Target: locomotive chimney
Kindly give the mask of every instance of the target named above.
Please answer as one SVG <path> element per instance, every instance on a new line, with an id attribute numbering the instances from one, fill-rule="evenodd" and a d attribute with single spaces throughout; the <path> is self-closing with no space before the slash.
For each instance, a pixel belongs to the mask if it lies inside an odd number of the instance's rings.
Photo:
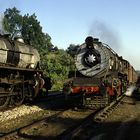
<path id="1" fill-rule="evenodd" d="M 86 47 L 89 49 L 93 48 L 94 50 L 94 45 L 93 44 L 94 40 L 92 36 L 89 36 L 85 39 Z"/>

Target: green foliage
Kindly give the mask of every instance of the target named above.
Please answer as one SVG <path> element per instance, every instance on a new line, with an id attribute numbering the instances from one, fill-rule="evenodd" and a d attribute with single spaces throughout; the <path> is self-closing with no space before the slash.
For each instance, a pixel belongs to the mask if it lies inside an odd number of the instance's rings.
<path id="1" fill-rule="evenodd" d="M 23 16 L 22 28 L 21 33 L 23 37 L 25 40 L 25 42 L 32 44 L 32 45 L 37 47 L 38 50 L 39 48 L 39 50 L 43 48 L 44 49 L 46 50 L 48 45 L 46 39 L 47 41 L 47 37 L 49 37 L 42 32 L 42 27 L 40 26 L 40 22 L 37 21 L 35 14 L 34 14 L 30 16 L 28 14 Z"/>
<path id="2" fill-rule="evenodd" d="M 4 17 L 5 15 L 3 22 L 4 29 L 8 32 L 12 34 L 13 34 L 16 32 L 14 31 L 21 30 L 22 18 L 22 17 L 19 13 L 21 12 L 14 7 L 13 9 L 6 9 L 5 13 L 4 11 Z"/>
<path id="3" fill-rule="evenodd" d="M 10 8 L 5 10 L 4 15 L 3 25 L 5 30 L 13 35 L 14 35 L 15 32 L 18 31 L 18 35 L 22 36 L 24 39 L 25 43 L 31 44 L 32 45 L 36 47 L 39 51 L 43 50 L 48 51 L 48 48 L 51 48 L 53 46 L 51 42 L 51 37 L 49 35 L 42 32 L 42 26 L 41 28 L 40 23 L 37 19 L 36 15 L 34 14 L 30 16 L 29 14 L 23 15 L 25 16 L 20 15 L 20 11 L 15 8 L 15 7 L 11 9 Z"/>
<path id="4" fill-rule="evenodd" d="M 61 89 L 63 85 L 64 81 L 68 76 L 69 71 L 74 69 L 73 62 L 74 64 L 74 59 L 68 54 L 63 50 L 59 50 L 56 52 L 51 52 L 43 56 L 42 57 L 41 66 L 44 71 L 44 73 L 50 77 L 51 77 L 53 86 L 52 89 L 55 90 Z"/>
<path id="5" fill-rule="evenodd" d="M 79 46 L 80 45 L 71 44 L 70 45 L 67 49 L 66 52 L 72 56 L 74 58 L 77 52 L 77 50 Z"/>

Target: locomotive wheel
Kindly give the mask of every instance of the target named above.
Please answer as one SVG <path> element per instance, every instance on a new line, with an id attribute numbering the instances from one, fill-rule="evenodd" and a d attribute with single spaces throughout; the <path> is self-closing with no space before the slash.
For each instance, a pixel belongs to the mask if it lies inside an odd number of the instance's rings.
<path id="1" fill-rule="evenodd" d="M 16 93 L 16 95 L 12 97 L 12 98 L 14 105 L 18 106 L 22 104 L 24 100 L 24 96 L 25 98 L 24 93 L 22 87 L 23 86 L 15 86 L 14 91 L 12 92 Z"/>
<path id="2" fill-rule="evenodd" d="M 4 108 L 8 105 L 9 101 L 10 98 L 5 96 L 6 97 L 0 97 L 0 110 Z"/>

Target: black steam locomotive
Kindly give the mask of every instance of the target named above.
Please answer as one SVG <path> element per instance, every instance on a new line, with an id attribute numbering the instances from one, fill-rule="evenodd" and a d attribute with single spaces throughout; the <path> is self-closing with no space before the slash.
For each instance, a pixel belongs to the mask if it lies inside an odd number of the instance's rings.
<path id="1" fill-rule="evenodd" d="M 43 71 L 39 69 L 39 65 L 40 57 L 38 51 L 30 45 L 24 43 L 24 41 L 22 38 L 16 37 L 12 40 L 9 35 L 0 35 L 0 109 L 1 109 L 9 105 L 18 105 L 22 104 L 24 100 L 32 99 L 38 96 L 40 92 L 45 84 L 45 79 L 43 75 Z M 45 87 L 46 93 L 49 87 Z M 49 82 L 48 85 L 50 85 Z"/>
<path id="2" fill-rule="evenodd" d="M 75 63 L 76 69 L 74 72 L 70 72 L 68 81 L 64 83 L 63 91 L 68 99 L 76 96 L 81 97 L 82 97 L 80 101 L 82 104 L 87 105 L 95 105 L 104 106 L 108 105 L 111 101 L 115 99 L 120 95 L 125 92 L 127 87 L 129 84 L 133 84 L 136 82 L 137 78 L 137 74 L 135 70 L 130 64 L 127 60 L 125 60 L 109 47 L 108 45 L 101 42 L 100 43 L 98 39 L 93 38 L 90 36 L 86 38 L 85 43 L 79 46 L 77 52 L 75 56 Z"/>

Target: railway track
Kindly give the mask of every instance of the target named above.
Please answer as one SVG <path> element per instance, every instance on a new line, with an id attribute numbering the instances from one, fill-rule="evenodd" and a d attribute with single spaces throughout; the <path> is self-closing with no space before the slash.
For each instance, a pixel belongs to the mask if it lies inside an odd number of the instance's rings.
<path id="1" fill-rule="evenodd" d="M 69 123 L 73 123 L 68 127 L 62 128 L 57 129 L 61 131 L 60 132 L 51 136 L 47 136 L 41 135 L 41 131 L 39 136 L 34 133 L 41 130 L 41 129 L 46 132 L 44 133 L 49 133 L 50 129 L 56 129 L 53 127 L 59 127 L 54 125 L 52 125 L 50 128 L 50 124 L 54 124 L 61 123 L 58 125 L 62 126 L 60 116 L 64 114 L 70 114 L 68 109 L 61 111 L 58 112 L 53 115 L 50 116 L 34 122 L 32 123 L 17 129 L 11 132 L 3 134 L 4 135 L 0 137 L 0 140 L 11 140 L 11 139 L 15 140 L 21 138 L 25 139 L 32 138 L 40 139 L 44 139 L 48 138 L 53 139 L 58 138 L 56 139 L 66 140 L 73 139 L 79 135 L 82 131 L 82 129 L 88 125 L 90 123 L 94 121 L 95 126 L 96 128 L 97 124 L 104 120 L 117 106 L 122 98 L 124 97 L 122 96 L 115 101 L 111 103 L 108 107 L 104 108 L 90 110 L 90 111 L 83 119 L 78 122 L 74 123 L 70 122 L 69 120 Z M 31 130 L 33 130 L 34 131 L 30 133 Z M 67 124 L 66 121 L 65 123 Z M 67 119 L 69 119 L 68 117 Z M 54 121 L 51 121 L 52 120 Z M 61 129 L 63 130 L 60 130 Z"/>
<path id="2" fill-rule="evenodd" d="M 100 125 L 98 124 L 104 120 L 104 119 L 108 117 L 109 114 L 113 112 L 115 108 L 119 105 L 120 101 L 124 98 L 124 95 L 123 95 L 121 96 L 117 99 L 118 100 L 113 101 L 110 105 L 106 107 L 101 109 L 96 109 L 98 110 L 94 111 L 79 124 L 81 125 L 76 126 L 78 127 L 72 128 L 66 131 L 59 136 L 59 139 L 63 140 L 67 140 L 78 139 L 77 136 L 79 136 L 84 128 L 90 124 L 91 122 L 95 122 L 93 123 L 96 130 L 97 125 Z"/>

